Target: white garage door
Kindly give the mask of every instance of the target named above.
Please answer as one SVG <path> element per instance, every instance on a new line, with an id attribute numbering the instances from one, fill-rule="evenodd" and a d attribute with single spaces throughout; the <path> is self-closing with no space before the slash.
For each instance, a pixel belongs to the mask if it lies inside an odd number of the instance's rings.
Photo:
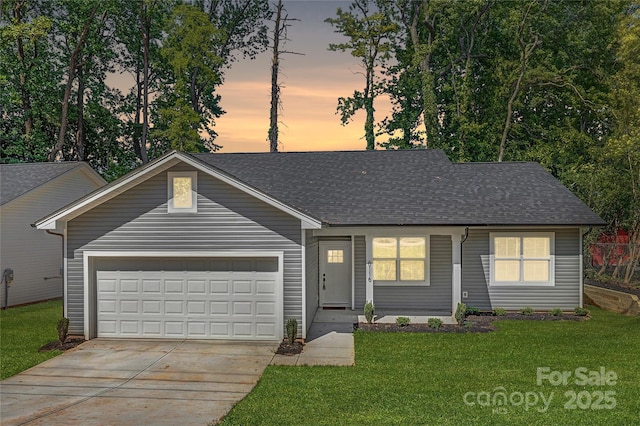
<path id="1" fill-rule="evenodd" d="M 278 272 L 184 271 L 121 271 L 96 271 L 97 297 L 97 337 L 193 338 L 202 339 L 280 340 L 282 336 L 282 311 L 280 289 L 280 276 Z"/>

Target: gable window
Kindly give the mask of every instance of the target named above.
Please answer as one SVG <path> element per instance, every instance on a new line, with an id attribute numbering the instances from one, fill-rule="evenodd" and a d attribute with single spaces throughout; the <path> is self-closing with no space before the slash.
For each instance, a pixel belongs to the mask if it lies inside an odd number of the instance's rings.
<path id="1" fill-rule="evenodd" d="M 490 233 L 491 255 L 491 285 L 554 285 L 554 233 Z"/>
<path id="2" fill-rule="evenodd" d="M 386 283 L 415 284 L 419 283 L 424 284 L 427 276 L 426 245 L 426 237 L 377 237 L 372 239 L 373 274 L 373 280 Z"/>
<path id="3" fill-rule="evenodd" d="M 197 172 L 170 172 L 167 174 L 168 178 L 168 213 L 197 213 Z"/>

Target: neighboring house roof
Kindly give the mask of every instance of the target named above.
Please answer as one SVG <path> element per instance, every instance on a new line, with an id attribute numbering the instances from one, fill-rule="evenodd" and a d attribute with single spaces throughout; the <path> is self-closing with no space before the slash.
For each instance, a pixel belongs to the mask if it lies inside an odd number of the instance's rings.
<path id="1" fill-rule="evenodd" d="M 58 163 L 50 162 L 43 162 L 41 163 L 26 163 L 0 164 L 0 205 L 3 205 L 72 170 L 83 167 L 88 169 L 98 183 L 104 184 L 104 180 L 91 169 L 86 163 L 80 162 L 62 162 Z"/>
<path id="2" fill-rule="evenodd" d="M 369 151 L 215 154 L 195 154 L 194 157 L 219 169 L 291 206 L 330 225 L 601 225 L 606 224 L 571 192 L 538 164 L 533 162 L 473 163 L 452 164 L 442 150 L 401 150 L 397 151 Z"/>
<path id="3" fill-rule="evenodd" d="M 154 175 L 182 161 L 303 220 L 306 226 L 314 228 L 323 224 L 333 226 L 384 225 L 485 226 L 604 225 L 603 221 L 556 179 L 535 162 L 452 164 L 442 150 L 402 150 L 398 151 L 365 151 L 217 154 L 188 154 L 172 152 L 131 172 L 123 177 L 38 221 L 36 225 L 42 229 L 53 227 L 58 220 L 69 220 L 121 193 Z"/>

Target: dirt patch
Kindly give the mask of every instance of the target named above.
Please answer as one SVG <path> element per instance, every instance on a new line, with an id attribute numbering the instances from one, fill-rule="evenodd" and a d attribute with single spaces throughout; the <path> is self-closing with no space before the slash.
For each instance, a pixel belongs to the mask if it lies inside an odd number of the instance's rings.
<path id="1" fill-rule="evenodd" d="M 374 323 L 370 324 L 366 323 L 358 323 L 356 328 L 366 331 L 387 332 L 408 332 L 431 333 L 457 333 L 474 332 L 479 333 L 492 331 L 496 329 L 491 322 L 487 321 L 477 322 L 469 322 L 469 324 L 464 326 L 445 324 L 438 329 L 430 327 L 425 323 L 415 323 L 402 326 L 392 323 Z"/>
<path id="2" fill-rule="evenodd" d="M 295 341 L 291 345 L 286 339 L 282 341 L 277 350 L 276 353 L 280 355 L 288 355 L 288 356 L 300 354 L 302 351 L 304 345 L 299 341 Z"/>
<path id="3" fill-rule="evenodd" d="M 39 350 L 39 352 L 42 352 L 56 350 L 66 351 L 70 349 L 74 348 L 84 342 L 84 338 L 67 338 L 63 344 L 58 340 L 50 342 L 42 346 Z"/>
<path id="4" fill-rule="evenodd" d="M 502 316 L 497 316 L 490 313 L 480 313 L 482 314 L 468 316 L 465 320 L 465 324 L 461 326 L 456 324 L 444 324 L 438 329 L 430 327 L 425 323 L 415 323 L 402 326 L 392 323 L 375 323 L 371 324 L 365 323 L 354 324 L 354 329 L 360 329 L 365 331 L 388 332 L 409 332 L 432 333 L 467 333 L 465 332 L 480 333 L 490 332 L 496 330 L 494 322 L 500 320 L 522 320 L 545 321 L 583 321 L 591 317 L 585 316 L 580 316 L 570 313 L 566 313 L 561 316 L 556 316 L 546 313 L 534 313 L 530 315 L 526 315 L 519 313 L 508 313 Z"/>

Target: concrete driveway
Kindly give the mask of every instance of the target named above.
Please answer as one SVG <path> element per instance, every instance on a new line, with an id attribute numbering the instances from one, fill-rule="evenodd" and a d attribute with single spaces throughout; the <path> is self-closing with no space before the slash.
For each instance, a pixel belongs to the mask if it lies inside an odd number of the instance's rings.
<path id="1" fill-rule="evenodd" d="M 94 339 L 81 345 L 75 349 L 10 378 L 0 382 L 0 422 L 4 425 L 147 425 L 204 425 L 215 422 L 223 416 L 255 386 L 264 369 L 271 361 L 277 348 L 277 343 L 254 343 L 219 341 L 182 341 L 114 340 Z"/>

